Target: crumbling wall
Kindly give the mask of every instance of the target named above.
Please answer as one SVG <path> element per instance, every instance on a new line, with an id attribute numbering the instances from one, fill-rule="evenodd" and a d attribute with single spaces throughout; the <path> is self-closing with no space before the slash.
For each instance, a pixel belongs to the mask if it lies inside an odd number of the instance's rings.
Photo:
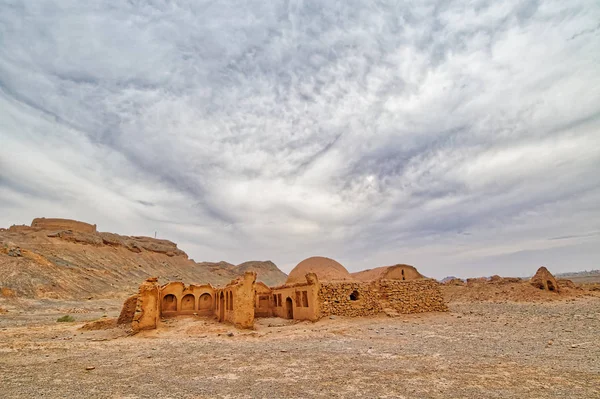
<path id="1" fill-rule="evenodd" d="M 318 295 L 321 316 L 335 315 L 351 317 L 373 315 L 379 313 L 382 309 L 378 292 L 373 289 L 376 283 L 344 282 L 339 283 L 321 283 Z"/>
<path id="2" fill-rule="evenodd" d="M 448 309 L 444 301 L 439 282 L 432 279 L 423 279 L 421 280 L 400 281 L 396 280 L 380 280 L 378 290 L 381 295 L 382 302 L 385 306 L 389 304 L 391 308 L 400 313 L 416 313 L 438 311 L 447 311 Z"/>
<path id="3" fill-rule="evenodd" d="M 126 299 L 123 305 L 119 316 L 117 322 L 118 325 L 127 324 L 131 324 L 133 321 L 135 313 L 137 306 L 137 301 L 140 295 L 136 294 Z"/>
<path id="4" fill-rule="evenodd" d="M 159 303 L 160 289 L 156 276 L 148 279 L 140 285 L 139 290 L 134 317 L 133 316 L 132 328 L 134 332 L 150 329 L 155 329 L 157 326 L 160 314 L 160 307 Z"/>
<path id="5" fill-rule="evenodd" d="M 81 232 L 86 233 L 96 233 L 96 225 L 89 224 L 87 223 L 74 220 L 67 219 L 51 218 L 36 218 L 31 222 L 31 227 L 34 228 L 49 230 L 69 230 Z"/>
<path id="6" fill-rule="evenodd" d="M 249 271 L 223 288 L 217 290 L 216 294 L 217 300 L 217 307 L 216 311 L 219 321 L 228 321 L 240 328 L 252 328 L 254 324 L 255 308 L 255 292 L 256 272 Z"/>
<path id="7" fill-rule="evenodd" d="M 160 287 L 160 305 L 159 303 L 161 317 L 184 314 L 193 314 L 209 316 L 214 314 L 214 306 L 215 290 L 213 286 L 209 284 L 197 285 L 192 284 L 186 287 L 183 282 L 170 282 Z"/>

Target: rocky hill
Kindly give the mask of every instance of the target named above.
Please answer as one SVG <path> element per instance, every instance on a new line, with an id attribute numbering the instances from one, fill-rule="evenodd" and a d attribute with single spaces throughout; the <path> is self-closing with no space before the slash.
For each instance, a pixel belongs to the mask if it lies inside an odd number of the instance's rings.
<path id="1" fill-rule="evenodd" d="M 270 285 L 283 284 L 287 276 L 271 261 L 253 261 L 235 265 L 225 262 L 214 263 L 193 261 L 171 241 L 137 236 L 124 236 L 112 233 L 97 232 L 95 225 L 64 219 L 41 219 L 35 219 L 30 226 L 12 226 L 7 229 L 0 229 L 0 295 L 43 298 L 77 298 L 126 296 L 137 290 L 137 286 L 147 277 L 158 276 L 161 282 L 182 281 L 187 283 L 208 282 L 214 285 L 224 284 L 248 270 L 257 271 L 258 280 Z"/>

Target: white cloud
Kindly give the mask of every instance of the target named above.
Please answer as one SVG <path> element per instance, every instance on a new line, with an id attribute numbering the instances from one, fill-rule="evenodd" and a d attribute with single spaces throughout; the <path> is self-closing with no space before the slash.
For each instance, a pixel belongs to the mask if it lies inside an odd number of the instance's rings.
<path id="1" fill-rule="evenodd" d="M 158 234 L 175 241 L 196 260 L 272 259 L 286 270 L 305 257 L 316 254 L 336 257 L 352 269 L 394 262 L 412 262 L 431 275 L 470 273 L 491 274 L 528 266 L 532 257 L 511 254 L 535 253 L 537 263 L 563 258 L 599 238 L 589 233 L 597 230 L 600 179 L 595 171 L 600 163 L 600 82 L 596 68 L 600 59 L 600 8 L 595 0 L 528 2 L 505 0 L 498 2 L 429 1 L 415 5 L 385 1 L 376 3 L 282 2 L 206 2 L 156 1 L 85 3 L 70 1 L 12 2 L 0 10 L 0 200 L 3 204 L 1 224 L 24 223 L 37 216 L 71 217 L 97 223 L 100 229 L 129 234 Z M 589 251 L 589 256 L 576 258 L 582 263 L 554 265 L 560 270 L 596 267 L 597 252 Z M 510 257 L 511 265 L 501 265 L 498 257 Z M 572 239 L 548 240 L 566 234 Z"/>

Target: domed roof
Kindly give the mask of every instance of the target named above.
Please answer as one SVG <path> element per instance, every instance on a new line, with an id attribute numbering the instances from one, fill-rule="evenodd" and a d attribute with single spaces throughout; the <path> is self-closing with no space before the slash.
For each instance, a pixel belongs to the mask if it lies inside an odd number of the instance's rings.
<path id="1" fill-rule="evenodd" d="M 324 257 L 310 257 L 301 262 L 289 273 L 286 284 L 301 283 L 306 282 L 306 274 L 311 273 L 315 273 L 320 281 L 354 280 L 346 268 L 336 261 L 332 259 Z"/>

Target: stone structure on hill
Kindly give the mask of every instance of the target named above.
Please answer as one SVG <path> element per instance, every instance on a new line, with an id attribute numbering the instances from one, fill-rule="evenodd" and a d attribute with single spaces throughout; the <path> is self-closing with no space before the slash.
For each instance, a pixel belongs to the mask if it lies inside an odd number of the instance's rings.
<path id="1" fill-rule="evenodd" d="M 146 280 L 141 286 L 137 297 L 135 313 L 131 316 L 131 303 L 124 305 L 123 310 L 130 315 L 122 315 L 122 320 L 131 319 L 134 331 L 156 328 L 161 317 L 193 314 L 214 317 L 221 322 L 229 322 L 241 328 L 252 328 L 255 317 L 279 317 L 289 319 L 315 321 L 326 316 L 364 316 L 384 313 L 391 315 L 448 310 L 441 293 L 439 282 L 423 277 L 413 266 L 399 265 L 375 269 L 353 275 L 335 260 L 323 257 L 312 257 L 301 262 L 291 271 L 285 284 L 273 287 L 256 281 L 256 272 L 249 271 L 223 287 L 214 287 L 210 284 L 192 285 L 187 286 L 180 282 L 170 282 L 160 287 L 155 278 Z M 132 302 L 132 297 L 126 301 Z"/>
<path id="2" fill-rule="evenodd" d="M 542 266 L 537 271 L 535 275 L 531 278 L 530 283 L 535 287 L 541 289 L 555 292 L 559 292 L 560 290 L 558 283 L 554 276 L 549 272 L 547 268 Z"/>
<path id="3" fill-rule="evenodd" d="M 80 232 L 85 233 L 95 233 L 97 232 L 95 223 L 94 225 L 83 222 L 68 219 L 52 218 L 36 218 L 31 222 L 31 227 L 36 229 L 53 230 L 67 230 Z"/>

